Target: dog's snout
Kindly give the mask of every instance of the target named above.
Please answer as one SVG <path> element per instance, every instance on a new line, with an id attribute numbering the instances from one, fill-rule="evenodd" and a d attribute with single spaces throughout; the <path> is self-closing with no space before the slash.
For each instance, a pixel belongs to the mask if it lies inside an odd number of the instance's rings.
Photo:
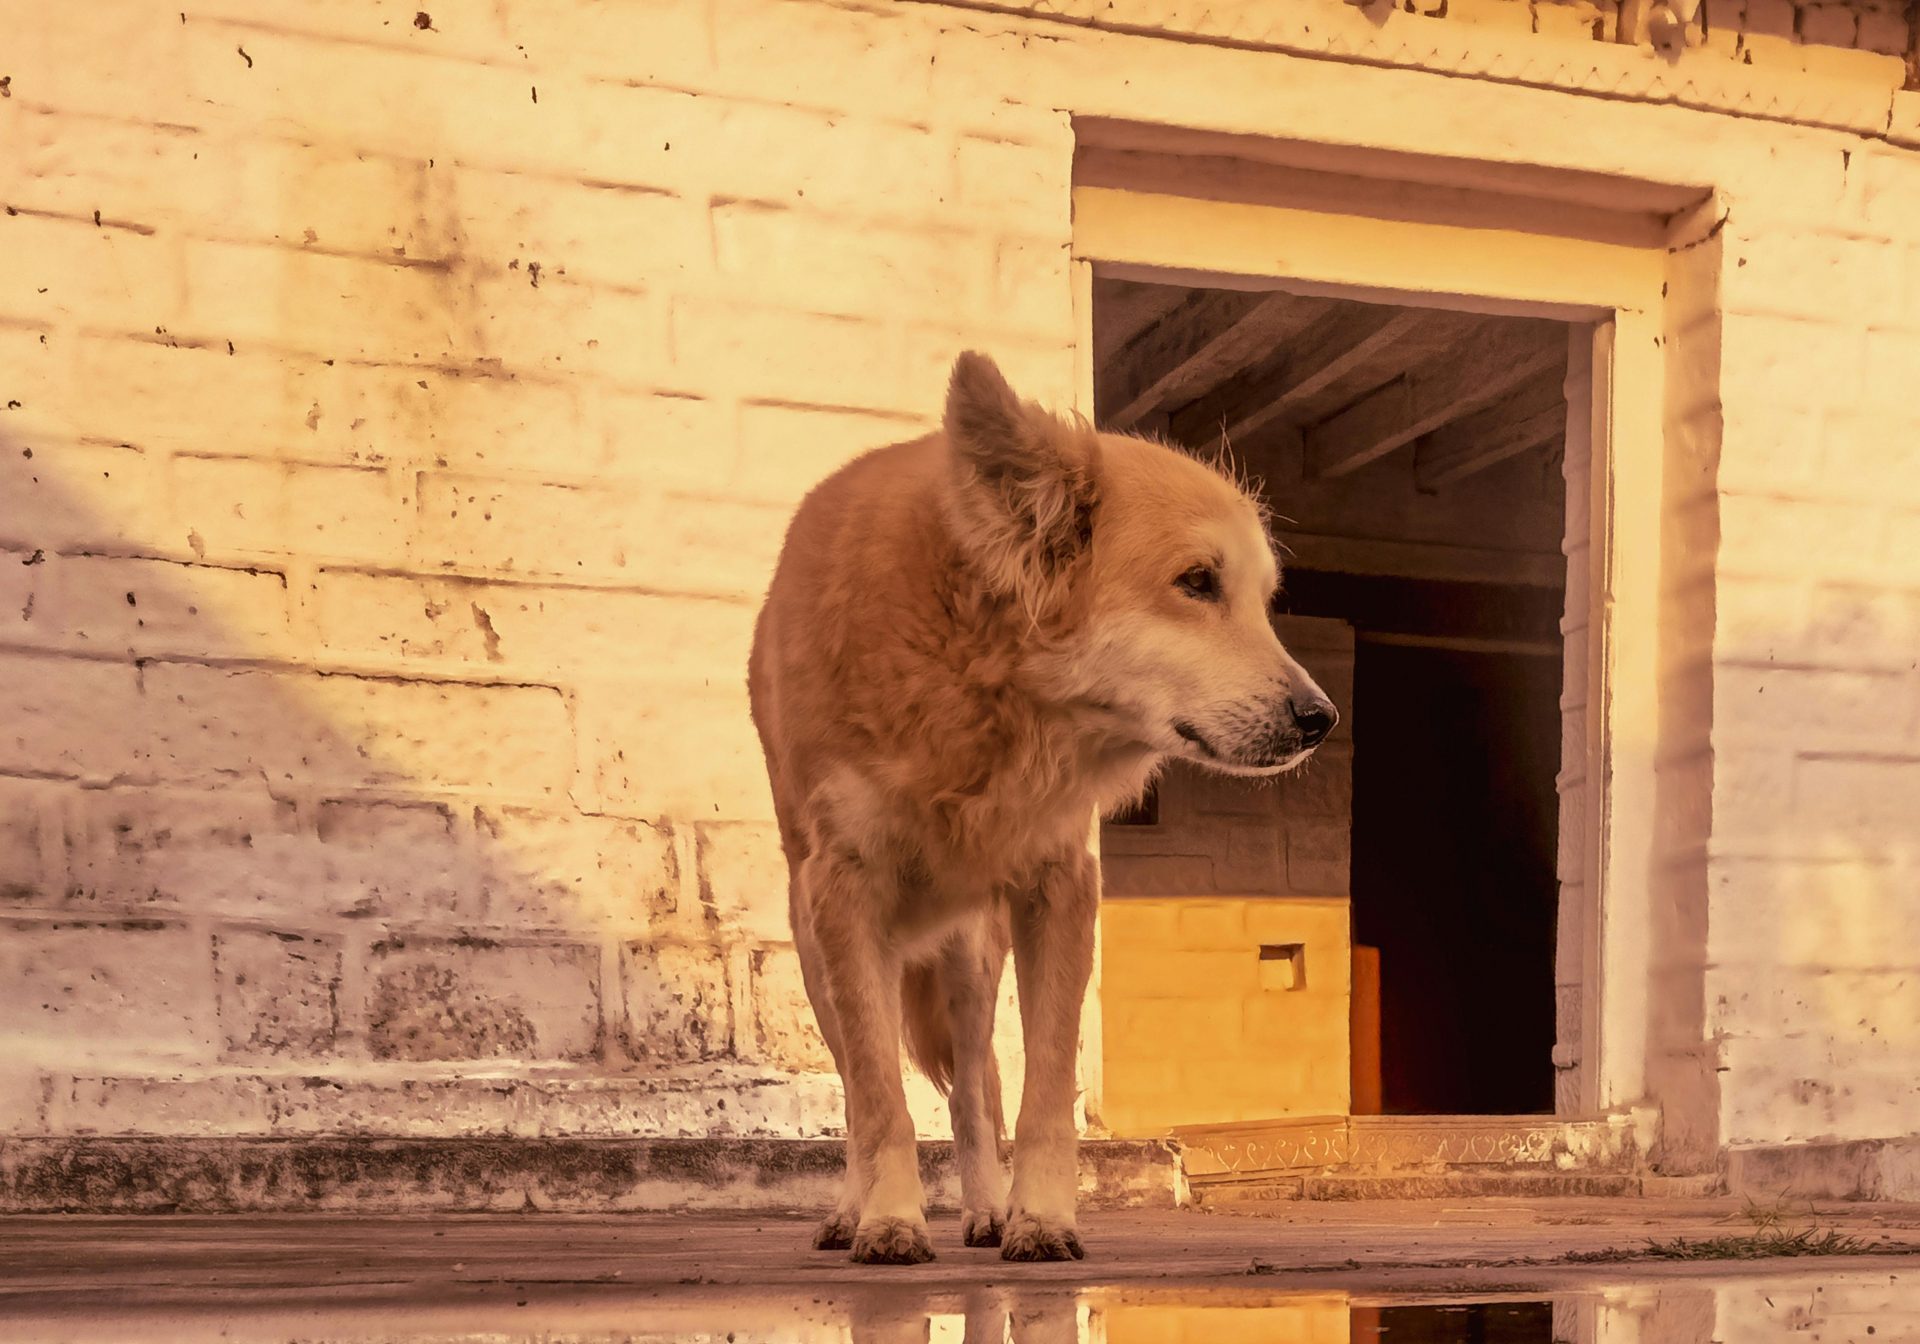
<path id="1" fill-rule="evenodd" d="M 1297 699 L 1290 702 L 1290 709 L 1303 746 L 1308 748 L 1315 747 L 1326 738 L 1338 722 L 1338 714 L 1332 704 L 1323 698 L 1315 697 L 1307 699 Z"/>

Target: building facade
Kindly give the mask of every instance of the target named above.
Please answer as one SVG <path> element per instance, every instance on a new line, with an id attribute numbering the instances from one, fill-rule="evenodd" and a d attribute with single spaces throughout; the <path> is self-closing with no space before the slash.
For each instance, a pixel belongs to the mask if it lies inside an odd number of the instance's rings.
<path id="1" fill-rule="evenodd" d="M 1561 1116 L 1634 1116 L 1649 1169 L 1684 1176 L 1784 1170 L 1834 1193 L 1920 1197 L 1920 302 L 1920 51 L 1902 3 L 1709 2 L 1683 26 L 1658 6 L 1537 0 L 1196 4 L 773 0 L 518 0 L 430 11 L 366 0 L 151 5 L 109 0 L 54 12 L 8 0 L 0 236 L 0 1136 L 814 1136 L 838 1131 L 839 1090 L 808 1013 L 786 922 L 785 876 L 743 682 L 752 621 L 790 511 L 810 485 L 858 452 L 931 429 L 955 352 L 988 349 L 1027 396 L 1094 413 L 1100 283 L 1235 273 L 1513 304 L 1607 333 L 1607 360 L 1567 366 L 1568 395 L 1614 411 L 1564 475 L 1569 516 L 1601 500 L 1561 548 L 1567 654 L 1553 1054 Z M 1156 865 L 1200 852 L 1106 830 L 1123 882 L 1102 931 L 1115 950 L 1185 934 L 1247 948 L 1249 994 L 1348 984 L 1349 934 L 1288 933 L 1248 923 L 1347 896 L 1339 831 L 1223 802 L 1207 824 L 1255 869 L 1291 861 L 1272 835 L 1303 836 L 1293 877 Z M 1106 1075 L 1167 1018 L 1138 980 L 1104 978 L 1091 997 L 1083 1063 L 1088 1127 L 1154 1132 L 1178 1116 L 1105 1113 Z M 1301 206 L 1410 233 L 1241 228 Z M 1339 1113 L 1351 1100 L 1342 1064 L 1299 1083 L 1297 1113 Z M 1241 1049 L 1281 1056 L 1297 1036 L 1248 1008 Z M 1351 660 L 1352 626 L 1307 611 L 1316 649 Z M 1351 1003 L 1342 991 L 1300 1020 L 1337 1037 Z M 1225 900 L 1226 924 L 1133 904 Z M 1635 401 L 1575 386 L 1595 367 Z M 943 1129 L 937 1098 L 916 1083 L 927 1134 Z M 1005 1071 L 1017 1080 L 1018 1024 L 1008 1008 Z"/>

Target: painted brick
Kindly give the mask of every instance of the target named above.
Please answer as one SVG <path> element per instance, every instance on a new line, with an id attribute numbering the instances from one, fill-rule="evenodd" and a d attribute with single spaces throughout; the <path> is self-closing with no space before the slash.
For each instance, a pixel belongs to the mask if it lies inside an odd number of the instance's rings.
<path id="1" fill-rule="evenodd" d="M 1735 405 L 1724 412 L 1717 480 L 1721 489 L 1788 494 L 1806 493 L 1821 470 L 1827 419 L 1823 412 L 1801 409 L 1745 407 Z"/>
<path id="2" fill-rule="evenodd" d="M 1814 322 L 1784 317 L 1752 315 L 1726 325 L 1721 334 L 1725 378 L 1747 389 L 1749 403 L 1807 408 L 1849 404 L 1860 397 L 1865 383 L 1862 354 L 1870 345 L 1856 329 L 1832 321 Z"/>
<path id="3" fill-rule="evenodd" d="M 739 408 L 739 459 L 731 485 L 744 494 L 769 500 L 797 502 L 806 492 L 836 470 L 867 451 L 916 438 L 934 428 L 931 422 L 911 417 L 870 415 L 819 409 L 749 404 Z"/>
<path id="4" fill-rule="evenodd" d="M 1720 507 L 1722 572 L 1742 577 L 1783 578 L 1802 576 L 1839 580 L 1875 580 L 1884 565 L 1885 516 L 1871 505 L 1830 503 L 1765 496 L 1725 495 Z"/>
<path id="5" fill-rule="evenodd" d="M 881 322 L 753 307 L 710 300 L 679 299 L 673 303 L 670 317 L 675 368 L 690 378 L 714 379 L 717 391 L 719 374 L 739 397 L 831 405 L 921 415 L 939 400 L 914 399 L 901 385 L 901 346 L 897 335 Z"/>
<path id="6" fill-rule="evenodd" d="M 205 216 L 196 231 L 202 236 L 240 241 L 277 242 L 327 255 L 348 254 L 385 262 L 453 260 L 459 237 L 449 238 L 446 225 L 457 208 L 459 190 L 452 169 L 432 167 L 427 159 L 364 153 L 344 146 L 266 136 L 209 147 L 203 158 L 215 161 L 224 180 L 200 197 Z"/>
<path id="7" fill-rule="evenodd" d="M 323 569 L 315 579 L 312 610 L 322 647 L 346 655 L 481 664 L 565 674 L 630 670 L 638 663 L 664 681 L 689 679 L 716 667 L 746 668 L 755 609 L 741 602 L 584 588 L 409 577 Z"/>
<path id="8" fill-rule="evenodd" d="M 0 16 L 9 35 L 8 65 L 12 73 L 12 96 L 35 105 L 93 111 L 112 116 L 124 115 L 128 88 L 151 88 L 154 95 L 147 115 L 163 118 L 173 89 L 157 78 L 159 72 L 179 68 L 183 29 L 172 11 L 162 12 L 133 0 L 104 0 L 64 23 L 34 22 L 41 17 L 29 0 L 10 0 Z"/>
<path id="9" fill-rule="evenodd" d="M 284 576 L 275 572 L 150 560 L 81 555 L 54 558 L 25 572 L 45 576 L 53 590 L 39 607 L 34 634 L 49 644 L 97 653 L 256 654 L 287 649 L 288 598 Z"/>
<path id="10" fill-rule="evenodd" d="M 49 773 L 78 778 L 102 778 L 133 774 L 142 767 L 139 726 L 145 708 L 141 676 L 133 666 L 78 659 L 0 653 L 0 773 L 35 775 Z"/>
<path id="11" fill-rule="evenodd" d="M 9 204 L 90 221 L 92 210 L 101 209 L 104 219 L 139 220 L 149 225 L 200 219 L 221 172 L 216 155 L 198 156 L 208 141 L 197 128 L 181 125 L 158 125 L 24 109 L 12 114 L 19 171 L 9 185 Z"/>
<path id="12" fill-rule="evenodd" d="M 37 560 L 33 551 L 0 549 L 0 637 L 15 647 L 49 648 L 57 645 L 60 631 L 58 618 L 48 619 L 44 605 L 53 586 L 48 576 L 44 551 Z M 36 613 L 42 618 L 36 623 Z"/>
<path id="13" fill-rule="evenodd" d="M 581 944 L 501 942 L 474 938 L 446 940 L 391 938 L 374 944 L 368 968 L 367 1044 L 375 1059 L 415 1061 L 510 1058 L 518 1060 L 580 1061 L 595 1058 L 601 1045 L 599 950 Z"/>
<path id="14" fill-rule="evenodd" d="M 1072 330 L 1074 319 L 1069 243 L 1064 238 L 1056 240 L 1004 239 L 996 245 L 987 315 L 996 330 L 1027 331 L 1050 334 Z"/>
<path id="15" fill-rule="evenodd" d="M 250 458 L 182 456 L 172 462 L 171 484 L 178 517 L 178 528 L 194 541 L 216 553 L 275 553 L 287 550 L 288 531 L 285 492 L 285 468 L 279 464 Z"/>
<path id="16" fill-rule="evenodd" d="M 565 794 L 572 771 L 573 743 L 567 708 L 559 692 L 540 686 L 489 686 L 155 664 L 144 670 L 145 758 L 152 768 L 180 780 L 263 773 L 271 782 L 295 782 L 321 788 L 378 788 L 485 791 L 497 796 L 530 798 Z M 472 733 L 454 725 L 478 723 L 512 724 L 512 733 Z"/>
<path id="17" fill-rule="evenodd" d="M 1888 845 L 1893 838 L 1909 834 L 1912 820 L 1920 811 L 1920 752 L 1844 755 L 1810 758 L 1799 763 L 1794 782 L 1794 802 L 1799 823 L 1813 835 L 1831 837 L 1830 843 L 1866 846 L 1869 854 Z"/>
<path id="18" fill-rule="evenodd" d="M 1103 892 L 1106 897 L 1152 896 L 1199 890 L 1211 893 L 1220 889 L 1213 876 L 1213 860 L 1204 854 L 1150 854 L 1126 856 L 1123 862 L 1110 857 L 1102 866 Z"/>
<path id="19" fill-rule="evenodd" d="M 504 1136 L 528 1132 L 522 1120 L 524 1080 L 500 1077 L 416 1078 L 397 1081 L 318 1072 L 270 1082 L 267 1093 L 273 1131 L 290 1134 L 335 1134 L 412 1137 Z"/>
<path id="20" fill-rule="evenodd" d="M 1828 412 L 1822 448 L 1823 473 L 1809 491 L 1852 500 L 1879 500 L 1898 506 L 1920 507 L 1920 486 L 1909 469 L 1908 447 L 1920 433 L 1920 421 L 1910 406 L 1864 406 L 1855 410 Z M 1895 547 L 1893 559 L 1905 559 L 1911 552 Z"/>
<path id="21" fill-rule="evenodd" d="M 734 409 L 727 399 L 660 391 L 629 393 L 611 387 L 588 398 L 580 444 L 569 445 L 568 460 L 575 460 L 579 450 L 598 451 L 593 461 L 614 478 L 643 479 L 659 487 L 711 488 L 715 480 L 715 463 L 729 460 L 734 433 Z M 551 454 L 551 431 L 546 444 Z"/>
<path id="22" fill-rule="evenodd" d="M 93 226 L 91 220 L 35 216 L 23 212 L 0 216 L 0 238 L 11 255 L 32 259 L 32 264 L 10 266 L 0 280 L 0 312 L 16 319 L 39 322 L 76 320 L 129 333 L 163 332 L 178 327 L 185 313 L 186 290 L 174 245 L 143 231 Z"/>
<path id="23" fill-rule="evenodd" d="M 660 500 L 652 492 L 575 484 L 537 483 L 429 473 L 420 480 L 418 554 L 435 562 L 507 573 L 553 574 L 574 577 L 615 577 L 631 574 L 647 551 L 648 540 L 659 524 Z"/>
<path id="24" fill-rule="evenodd" d="M 263 1132 L 274 1123 L 273 1087 L 258 1077 L 184 1077 L 177 1075 L 146 1076 L 124 1072 L 102 1074 L 90 1071 L 54 1080 L 48 1100 L 49 1129 L 56 1134 L 161 1135 L 249 1134 Z"/>
<path id="25" fill-rule="evenodd" d="M 1897 736 L 1905 736 L 1911 715 L 1900 673 L 1854 672 L 1833 670 L 1724 668 L 1715 675 L 1716 738 L 1729 741 L 1793 742 L 1802 749 L 1866 739 L 1884 741 L 1890 730 Z"/>
<path id="26" fill-rule="evenodd" d="M 258 789 L 243 787 L 204 791 L 115 787 L 77 791 L 63 799 L 59 839 L 73 903 L 108 910 L 139 911 L 151 906 L 249 916 L 277 909 L 275 894 L 290 899 L 293 909 L 316 894 L 301 882 L 307 868 L 289 863 L 298 833 L 295 807 Z"/>
<path id="27" fill-rule="evenodd" d="M 1820 584 L 1813 588 L 1805 629 L 1807 660 L 1823 666 L 1866 668 L 1897 673 L 1914 669 L 1916 645 L 1920 645 L 1920 612 L 1911 596 L 1870 586 L 1847 584 Z"/>
<path id="28" fill-rule="evenodd" d="M 164 498 L 150 454 L 129 445 L 61 441 L 35 435 L 25 442 L 0 442 L 0 497 L 19 504 L 0 511 L 0 544 L 27 552 L 101 543 L 122 545 L 160 536 L 164 530 L 159 504 Z"/>
<path id="29" fill-rule="evenodd" d="M 749 202 L 723 202 L 713 206 L 712 227 L 720 276 L 739 297 L 823 313 L 869 318 L 896 314 L 940 317 L 971 316 L 1000 308 L 1009 297 L 999 293 L 996 250 L 989 239 L 955 230 L 893 228 L 819 213 Z M 1064 277 L 1064 264 L 1053 269 Z"/>
<path id="30" fill-rule="evenodd" d="M 1320 895 L 1343 895 L 1348 889 L 1351 857 L 1349 828 L 1342 823 L 1290 824 L 1287 835 L 1287 863 L 1289 886 L 1296 892 Z"/>
<path id="31" fill-rule="evenodd" d="M 700 899 L 713 913 L 724 931 L 757 941 L 778 942 L 791 937 L 788 894 L 789 872 L 776 827 L 764 824 L 742 823 L 734 824 L 702 824 L 696 828 L 696 850 Z"/>
<path id="32" fill-rule="evenodd" d="M 116 386 L 123 394 L 115 397 L 65 396 L 60 407 L 62 420 L 76 434 L 179 451 L 188 456 L 221 455 L 222 450 L 271 454 L 281 449 L 315 459 L 376 460 L 380 456 L 370 434 L 349 431 L 348 400 L 358 403 L 353 415 L 366 416 L 369 402 L 384 401 L 387 380 L 377 380 L 367 371 L 240 346 L 230 355 L 224 340 L 205 347 L 108 335 L 83 335 L 63 341 L 60 353 L 71 363 L 74 380 L 79 386 Z M 209 398 L 203 389 L 218 384 L 222 396 Z"/>
<path id="33" fill-rule="evenodd" d="M 749 989 L 752 1003 L 752 1027 L 750 1039 L 742 1042 L 742 1052 L 752 1059 L 787 1070 L 803 1072 L 826 1072 L 834 1069 L 833 1060 L 820 1033 L 811 1003 L 808 999 L 797 952 L 789 943 L 756 948 L 752 954 Z"/>
<path id="34" fill-rule="evenodd" d="M 628 1053 L 637 1059 L 662 1065 L 703 1061 L 731 1055 L 734 1041 L 725 960 L 710 947 L 686 944 L 633 942 L 623 945 L 620 964 L 626 1003 L 624 1039 Z"/>
<path id="35" fill-rule="evenodd" d="M 220 1030 L 225 1054 L 240 1057 L 265 1056 L 296 1060 L 314 1059 L 333 1052 L 339 1028 L 338 996 L 342 972 L 342 946 L 338 938 L 230 928 L 214 936 L 213 955 Z"/>
<path id="36" fill-rule="evenodd" d="M 683 687 L 663 697 L 662 687 L 614 683 L 585 685 L 578 694 L 582 779 L 606 809 L 624 815 L 740 821 L 772 819 L 771 798 L 762 751 L 748 712 L 743 678 L 728 687 Z"/>
<path id="37" fill-rule="evenodd" d="M 1825 321 L 1836 309 L 1873 319 L 1882 316 L 1900 318 L 1905 285 L 1906 248 L 1898 243 L 1857 238 L 1824 237 L 1782 232 L 1746 237 L 1732 247 L 1733 256 L 1722 281 L 1722 297 L 1728 314 L 1761 313 Z"/>
<path id="38" fill-rule="evenodd" d="M 443 268 L 339 256 L 282 246 L 195 241 L 184 249 L 185 300 L 174 329 L 203 340 L 287 347 L 319 356 L 401 361 L 439 358 L 443 331 L 461 312 L 467 295 Z"/>
<path id="39" fill-rule="evenodd" d="M 716 62 L 712 81 L 716 92 L 837 112 L 876 110 L 895 117 L 924 115 L 931 95 L 935 29 L 910 17 L 883 11 L 863 13 L 804 3 L 759 3 L 755 0 L 722 0 L 713 7 L 712 28 Z"/>
<path id="40" fill-rule="evenodd" d="M 484 888 L 498 872 L 469 850 L 468 833 L 451 807 L 442 803 L 329 798 L 315 809 L 315 843 L 285 847 L 316 901 L 355 918 L 374 915 L 415 925 L 468 924 L 479 919 L 485 904 Z"/>
<path id="41" fill-rule="evenodd" d="M 964 136 L 956 144 L 957 203 L 963 210 L 996 220 L 1000 227 L 1035 233 L 1047 238 L 1064 238 L 1070 231 L 1070 182 L 1063 169 L 1060 143 L 1037 144 Z"/>
<path id="42" fill-rule="evenodd" d="M 396 497 L 394 480 L 381 468 L 294 466 L 284 476 L 286 548 L 317 558 L 385 558 L 399 552 L 407 529 L 405 501 Z"/>
<path id="43" fill-rule="evenodd" d="M 493 11 L 502 46 L 525 54 L 535 69 L 559 68 L 635 82 L 711 77 L 711 13 L 706 0 L 652 0 L 644 6 L 550 5 L 541 0 L 506 0 Z"/>
<path id="44" fill-rule="evenodd" d="M 520 1105 L 530 1132 L 553 1134 L 584 1132 L 637 1136 L 777 1136 L 834 1134 L 842 1132 L 843 1105 L 837 1077 L 831 1074 L 801 1073 L 772 1078 L 728 1076 L 716 1082 L 663 1079 L 650 1077 L 603 1080 L 533 1080 L 518 1087 Z"/>
<path id="45" fill-rule="evenodd" d="M 0 906 L 44 903 L 57 895 L 59 865 L 56 859 L 56 811 L 61 795 L 53 785 L 39 781 L 0 779 Z"/>
<path id="46" fill-rule="evenodd" d="M 473 810 L 489 922 L 500 927 L 541 927 L 637 933 L 674 914 L 680 902 L 680 876 L 671 834 L 663 827 L 638 821 L 516 808 L 486 807 Z"/>
<path id="47" fill-rule="evenodd" d="M 205 1060 L 212 1047 L 212 980 L 208 939 L 183 925 L 148 918 L 104 921 L 64 920 L 53 922 L 7 921 L 0 933 L 0 1010 L 16 1050 L 63 1063 L 103 1054 L 157 1061 Z"/>
<path id="48" fill-rule="evenodd" d="M 473 364 L 499 363 L 512 375 L 592 377 L 628 384 L 655 384 L 668 378 L 668 333 L 664 304 L 652 294 L 629 287 L 594 286 L 557 273 L 549 279 L 543 267 L 538 285 L 529 272 L 480 274 L 463 282 L 455 336 L 444 344 L 446 358 Z"/>

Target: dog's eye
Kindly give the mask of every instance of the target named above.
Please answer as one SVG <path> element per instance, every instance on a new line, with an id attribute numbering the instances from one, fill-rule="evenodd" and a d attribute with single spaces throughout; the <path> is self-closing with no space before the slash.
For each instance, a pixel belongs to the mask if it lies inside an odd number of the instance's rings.
<path id="1" fill-rule="evenodd" d="M 1205 566 L 1196 566 L 1181 574 L 1175 581 L 1176 586 L 1189 596 L 1197 599 L 1211 601 L 1219 597 L 1218 579 L 1214 570 Z"/>

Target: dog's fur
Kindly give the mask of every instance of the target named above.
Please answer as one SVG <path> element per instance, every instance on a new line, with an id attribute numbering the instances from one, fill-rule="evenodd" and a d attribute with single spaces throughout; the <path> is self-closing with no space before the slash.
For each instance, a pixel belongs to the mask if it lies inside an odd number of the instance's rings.
<path id="1" fill-rule="evenodd" d="M 970 352 L 954 365 L 942 432 L 863 455 L 813 490 L 796 513 L 756 632 L 748 680 L 790 874 L 791 917 L 808 993 L 845 1086 L 849 1146 L 845 1191 L 815 1240 L 872 1263 L 931 1259 L 914 1139 L 899 1068 L 900 1044 L 950 1094 L 967 1245 L 999 1245 L 1008 1260 L 1076 1258 L 1075 1058 L 1081 1002 L 1091 971 L 1099 872 L 1088 846 L 1096 813 L 1137 799 L 1165 758 L 1178 756 L 1236 774 L 1274 774 L 1302 761 L 1334 721 L 1325 697 L 1276 639 L 1268 614 L 1278 570 L 1258 499 L 1220 471 L 1165 446 L 1062 419 L 1016 397 L 990 359 Z M 1009 1198 L 999 1164 L 1000 1084 L 990 1042 L 997 986 L 1012 946 L 1027 1055 Z"/>

